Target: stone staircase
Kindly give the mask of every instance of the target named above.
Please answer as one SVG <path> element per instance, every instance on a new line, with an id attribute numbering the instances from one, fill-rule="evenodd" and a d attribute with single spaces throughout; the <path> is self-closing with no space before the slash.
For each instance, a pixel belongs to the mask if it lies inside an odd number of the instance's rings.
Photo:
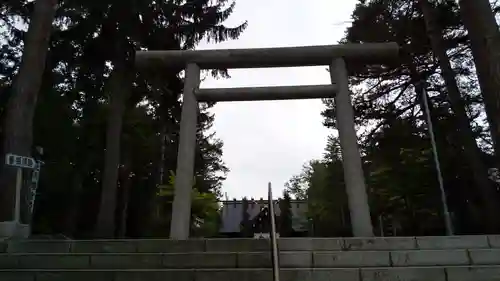
<path id="1" fill-rule="evenodd" d="M 56 240 L 12 240 L 0 242 L 0 281 L 157 281 L 161 280 L 184 281 L 272 281 L 270 246 L 267 239 L 202 239 L 185 241 L 163 240 L 104 240 L 82 241 Z M 463 236 L 459 237 L 405 237 L 364 239 L 360 238 L 279 238 L 280 258 L 280 281 L 287 281 L 500 281 L 500 236 Z"/>

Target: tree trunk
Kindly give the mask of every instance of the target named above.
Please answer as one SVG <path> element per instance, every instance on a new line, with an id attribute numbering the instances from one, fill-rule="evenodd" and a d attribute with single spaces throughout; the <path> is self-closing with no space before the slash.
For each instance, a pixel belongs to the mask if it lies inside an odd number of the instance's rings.
<path id="1" fill-rule="evenodd" d="M 132 167 L 128 157 L 124 162 L 120 182 L 120 193 L 121 191 L 120 198 L 121 202 L 120 203 L 120 209 L 118 212 L 118 224 L 116 234 L 117 237 L 121 238 L 125 238 L 127 233 L 127 229 L 128 207 L 130 196 L 130 192 L 132 181 L 130 175 Z"/>
<path id="2" fill-rule="evenodd" d="M 500 168 L 500 34 L 499 27 L 496 22 L 494 14 L 490 5 L 489 0 L 460 0 L 460 10 L 463 23 L 467 30 L 476 67 L 478 78 L 484 101 L 487 117 L 490 127 L 491 135 L 493 142 L 493 147 L 495 151 L 497 168 Z"/>
<path id="3" fill-rule="evenodd" d="M 69 237 L 75 237 L 78 228 L 80 204 L 80 197 L 82 196 L 83 184 L 83 180 L 81 175 L 83 174 L 79 169 L 75 169 L 73 174 L 72 183 L 72 187 L 70 187 L 70 192 L 68 200 L 69 204 L 65 214 L 65 222 L 64 233 Z"/>
<path id="4" fill-rule="evenodd" d="M 110 238 L 114 236 L 115 230 L 115 217 L 117 193 L 118 170 L 120 162 L 120 147 L 123 118 L 127 99 L 131 90 L 131 85 L 127 69 L 123 63 L 119 63 L 114 66 L 115 68 L 110 79 L 110 106 L 108 116 L 108 120 L 106 136 L 105 165 L 103 175 L 101 197 L 100 206 L 99 210 L 95 235 L 102 238 Z"/>
<path id="5" fill-rule="evenodd" d="M 497 231 L 498 223 L 495 217 L 486 215 L 500 212 L 500 207 L 497 203 L 499 197 L 488 177 L 488 171 L 486 166 L 481 158 L 481 152 L 474 137 L 461 95 L 455 79 L 455 73 L 451 66 L 450 62 L 445 50 L 441 29 L 437 26 L 432 5 L 426 0 L 420 0 L 420 5 L 423 13 L 427 31 L 430 37 L 432 47 L 434 54 L 438 59 L 444 81 L 446 86 L 451 107 L 455 115 L 456 123 L 465 154 L 468 159 L 477 188 L 486 210 L 485 214 L 485 218 L 490 218 L 488 224 L 488 229 L 493 232 Z"/>
<path id="6" fill-rule="evenodd" d="M 33 118 L 36 106 L 38 92 L 39 92 L 42 80 L 42 76 L 45 69 L 46 59 L 52 27 L 58 1 L 56 0 L 36 0 L 33 13 L 24 44 L 24 49 L 20 69 L 13 86 L 11 97 L 8 102 L 5 120 L 5 126 L 3 148 L 3 154 L 11 153 L 26 156 L 31 156 L 31 149 L 33 136 Z M 16 178 L 15 174 L 15 169 L 4 166 L 5 157 L 1 157 L 0 170 L 0 221 L 9 221 L 13 219 L 14 215 L 15 196 L 16 192 L 15 184 Z"/>

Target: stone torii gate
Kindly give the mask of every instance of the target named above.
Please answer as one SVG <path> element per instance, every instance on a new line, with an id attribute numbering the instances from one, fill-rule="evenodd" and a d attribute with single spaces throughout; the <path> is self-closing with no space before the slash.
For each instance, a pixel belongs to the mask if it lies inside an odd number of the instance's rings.
<path id="1" fill-rule="evenodd" d="M 342 153 L 343 166 L 353 234 L 357 237 L 369 237 L 374 236 L 361 160 L 358 147 L 348 81 L 348 72 L 351 67 L 367 64 L 384 63 L 398 57 L 400 47 L 395 43 L 366 43 L 364 44 L 352 44 L 298 47 L 247 49 L 203 50 L 137 51 L 136 56 L 136 65 L 140 68 L 149 68 L 158 66 L 162 68 L 169 67 L 181 70 L 185 67 L 185 82 L 184 86 L 175 187 L 170 234 L 171 239 L 189 239 L 191 203 L 191 193 L 194 167 L 198 109 L 198 102 L 276 100 L 326 98 L 335 98 L 337 125 Z M 326 65 L 330 66 L 331 85 L 272 87 L 264 87 L 205 89 L 200 88 L 200 69 L 256 68 L 273 67 L 321 66 Z"/>

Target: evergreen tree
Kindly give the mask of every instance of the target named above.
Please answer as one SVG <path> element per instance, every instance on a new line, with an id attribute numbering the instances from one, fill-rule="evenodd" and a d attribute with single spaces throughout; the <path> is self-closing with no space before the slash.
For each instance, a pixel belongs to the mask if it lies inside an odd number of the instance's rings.
<path id="1" fill-rule="evenodd" d="M 472 173 L 475 180 L 479 195 L 484 203 L 485 207 L 489 213 L 496 213 L 500 211 L 496 198 L 500 198 L 498 193 L 493 184 L 489 179 L 488 170 L 481 156 L 481 151 L 476 142 L 475 137 L 466 110 L 465 104 L 462 100 L 460 91 L 458 87 L 453 69 L 447 55 L 444 40 L 441 35 L 443 33 L 435 17 L 435 7 L 426 0 L 420 0 L 420 5 L 425 21 L 426 26 L 430 39 L 433 52 L 438 59 L 441 72 L 447 91 L 450 106 L 454 113 L 453 116 L 457 125 L 457 135 L 462 143 L 464 148 L 463 150 L 469 161 Z M 500 226 L 496 219 L 490 219 L 486 226 L 494 233 Z"/>
<path id="2" fill-rule="evenodd" d="M 402 60 L 384 65 L 351 65 L 351 81 L 356 123 L 359 127 L 362 158 L 365 172 L 373 221 L 382 218 L 385 223 L 379 226 L 387 233 L 389 225 L 399 225 L 398 235 L 435 235 L 444 233 L 441 198 L 424 110 L 423 95 L 426 90 L 449 207 L 453 214 L 455 227 L 458 233 L 466 234 L 492 232 L 492 222 L 487 220 L 488 208 L 499 198 L 495 192 L 498 188 L 485 172 L 495 166 L 489 147 L 488 131 L 481 125 L 482 99 L 474 76 L 472 55 L 469 51 L 469 45 L 455 1 L 445 1 L 433 2 L 431 6 L 434 22 L 429 25 L 430 17 L 424 17 L 421 8 L 422 1 L 400 1 L 373 0 L 359 1 L 353 13 L 353 24 L 347 30 L 344 42 L 356 43 L 371 42 L 398 42 L 403 48 Z M 289 184 L 290 190 L 299 195 L 307 194 L 310 218 L 314 221 L 315 235 L 333 236 L 338 234 L 330 232 L 326 226 L 349 225 L 348 218 L 343 208 L 332 208 L 330 200 L 337 199 L 336 205 L 347 205 L 347 196 L 339 196 L 344 189 L 341 157 L 332 142 L 328 146 L 324 159 L 311 161 L 300 175 L 293 177 Z M 324 125 L 335 129 L 335 103 L 327 98 Z M 337 188 L 338 195 L 328 194 Z M 434 40 L 439 31 L 440 41 Z"/>
<path id="3" fill-rule="evenodd" d="M 460 13 L 463 19 L 463 23 L 467 30 L 478 78 L 479 83 L 484 101 L 486 115 L 489 124 L 493 148 L 496 154 L 497 169 L 500 169 L 500 115 L 497 113 L 500 112 L 500 33 L 498 24 L 491 6 L 489 0 L 459 0 L 460 8 Z"/>
<path id="4" fill-rule="evenodd" d="M 62 0 L 56 14 L 33 123 L 33 145 L 44 147 L 44 160 L 35 206 L 33 225 L 34 233 L 63 233 L 71 237 L 87 238 L 93 235 L 101 202 L 101 191 L 104 186 L 104 201 L 109 202 L 101 213 L 99 233 L 103 236 L 150 237 L 165 237 L 169 233 L 163 228 L 168 227 L 171 201 L 167 196 L 157 196 L 161 171 L 175 170 L 181 105 L 180 100 L 183 82 L 179 74 L 167 70 L 155 71 L 129 72 L 135 49 L 192 49 L 202 40 L 206 39 L 218 42 L 227 39 L 235 39 L 245 28 L 246 22 L 231 29 L 223 24 L 234 8 L 234 3 L 226 1 L 191 1 L 187 4 L 169 0 L 161 1 L 152 6 L 150 1 L 129 3 L 126 10 L 120 8 L 124 3 L 112 1 L 98 1 Z M 1 34 L 2 56 L 0 63 L 0 117 L 3 121 L 0 130 L 0 136 L 4 141 L 6 108 L 21 61 L 24 31 L 18 28 L 28 22 L 35 3 L 44 2 L 38 1 L 4 1 L 0 6 L 0 20 L 5 28 Z M 195 168 L 196 188 L 203 197 L 213 195 L 217 198 L 220 194 L 219 190 L 227 169 L 221 159 L 223 143 L 207 131 L 213 125 L 213 114 L 207 112 L 212 104 L 201 108 L 198 139 L 198 150 Z M 125 74 L 131 76 L 127 83 L 115 82 L 120 63 L 125 63 Z M 171 15 L 181 10 L 187 17 L 176 18 Z M 129 91 L 128 97 L 117 95 L 118 86 L 120 91 Z M 164 207 L 158 215 L 156 205 L 160 200 Z M 105 138 L 107 128 L 115 131 Z M 114 127 L 120 120 L 122 128 Z M 157 132 L 165 132 L 161 137 Z M 111 222 L 104 226 L 104 221 Z"/>
<path id="5" fill-rule="evenodd" d="M 474 144 L 466 137 L 469 133 L 478 142 L 484 134 L 484 128 L 476 125 L 482 109 L 474 105 L 481 101 L 470 66 L 471 57 L 467 50 L 467 43 L 456 4 L 452 1 L 441 1 L 439 5 L 434 6 L 434 14 L 443 32 L 441 37 L 449 59 L 454 67 L 463 104 L 471 118 L 471 122 L 463 121 L 458 122 L 455 118 L 468 119 L 456 114 L 461 110 L 455 94 L 443 86 L 441 72 L 436 72 L 440 68 L 446 69 L 446 65 L 439 65 L 440 61 L 446 63 L 444 59 L 436 61 L 434 51 L 426 29 L 425 20 L 418 8 L 419 1 L 393 1 L 376 0 L 360 2 L 353 14 L 355 20 L 347 32 L 346 39 L 352 42 L 367 42 L 396 41 L 402 46 L 408 56 L 403 58 L 403 64 L 383 68 L 369 66 L 356 70 L 352 81 L 355 85 L 367 83 L 368 91 L 355 91 L 354 103 L 358 124 L 370 124 L 371 129 L 364 134 L 362 145 L 364 150 L 369 148 L 368 144 L 373 135 L 386 125 L 390 125 L 401 117 L 425 132 L 425 118 L 421 85 L 417 81 L 427 81 L 426 90 L 428 94 L 430 112 L 446 187 L 453 185 L 453 189 L 446 190 L 451 202 L 450 207 L 456 210 L 466 205 L 470 214 L 476 214 L 484 209 L 484 214 L 488 213 L 484 206 L 492 206 L 497 199 L 492 193 L 493 187 L 485 172 L 490 166 L 489 162 L 491 158 L 484 151 L 474 152 Z M 327 103 L 325 114 L 327 125 L 335 125 L 329 122 L 334 105 Z M 466 175 L 460 174 L 464 167 L 478 171 Z M 455 178 L 463 178 L 462 183 L 448 185 Z M 463 155 L 462 160 L 448 161 L 457 155 Z M 487 224 L 483 218 L 481 231 L 486 231 Z M 434 176 L 434 186 L 438 191 L 437 177 Z M 434 166 L 432 158 L 428 158 L 428 165 Z M 369 28 L 362 28 L 368 22 L 372 23 Z M 472 132 L 466 130 L 467 125 L 472 126 Z M 464 185 L 472 179 L 474 184 Z M 450 114 L 450 108 L 455 114 Z M 452 93 L 456 97 L 451 99 Z"/>
<path id="6" fill-rule="evenodd" d="M 288 237 L 292 236 L 293 232 L 293 216 L 291 208 L 291 199 L 290 195 L 286 189 L 283 193 L 283 197 L 281 201 L 280 199 L 279 205 L 280 211 L 279 222 L 279 226 L 278 231 L 281 237 Z"/>
<path id="7" fill-rule="evenodd" d="M 114 36 L 112 45 L 115 49 L 109 54 L 114 66 L 110 79 L 110 111 L 108 119 L 105 166 L 103 174 L 101 202 L 96 231 L 98 236 L 111 236 L 114 229 L 114 214 L 117 183 L 117 170 L 120 154 L 120 148 L 121 122 L 127 97 L 128 89 L 125 82 L 137 76 L 127 64 L 134 62 L 129 50 L 139 49 L 137 45 L 149 44 L 142 40 L 142 32 L 140 28 L 144 21 L 140 22 L 141 8 L 149 12 L 150 6 L 142 6 L 135 10 L 131 10 L 131 14 L 124 16 L 139 19 L 138 23 L 121 26 L 118 21 L 114 24 L 112 32 Z M 235 28 L 228 28 L 221 24 L 231 15 L 234 6 L 234 2 L 227 8 L 223 8 L 227 0 L 217 1 L 200 0 L 179 4 L 170 1 L 160 2 L 162 7 L 174 14 L 182 12 L 183 17 L 194 20 L 191 22 L 178 19 L 161 27 L 166 30 L 186 28 L 195 32 L 189 31 L 179 37 L 180 34 L 174 34 L 174 40 L 185 39 L 183 49 L 191 49 L 200 41 L 205 38 L 219 42 L 229 39 L 236 39 L 246 26 L 242 25 Z M 124 17 L 112 13 L 123 13 L 118 9 L 110 9 L 111 17 L 120 20 Z M 158 48 L 159 46 L 145 45 L 150 48 Z M 137 39 L 132 42 L 129 38 Z M 177 48 L 181 48 L 180 43 Z"/>
<path id="8" fill-rule="evenodd" d="M 19 69 L 19 73 L 16 77 L 11 90 L 12 92 L 5 108 L 2 155 L 9 153 L 27 157 L 31 157 L 33 137 L 33 119 L 37 102 L 38 94 L 42 81 L 43 73 L 45 69 L 47 53 L 54 18 L 58 2 L 57 0 L 39 0 L 35 2 L 24 44 L 22 59 Z M 13 212 L 14 208 L 16 189 L 16 169 L 6 166 L 4 160 L 0 164 L 0 215 L 0 221 L 9 221 L 13 220 L 14 216 Z"/>
<path id="9" fill-rule="evenodd" d="M 331 138 L 327 147 L 327 151 L 323 160 L 313 160 L 306 164 L 300 174 L 293 177 L 290 185 L 295 187 L 291 190 L 287 190 L 293 195 L 294 190 L 300 190 L 300 193 L 305 193 L 307 202 L 307 216 L 310 224 L 309 227 L 314 236 L 324 237 L 345 236 L 351 235 L 348 217 L 348 211 L 347 198 L 345 192 L 345 184 L 343 178 L 343 172 L 342 163 L 337 154 L 339 150 L 338 142 Z"/>
<path id="10" fill-rule="evenodd" d="M 242 216 L 242 220 L 240 223 L 240 232 L 243 238 L 244 237 L 250 237 L 253 235 L 252 230 L 252 221 L 250 220 L 250 216 L 248 212 L 249 205 L 248 200 L 245 196 L 242 200 L 241 208 Z"/>

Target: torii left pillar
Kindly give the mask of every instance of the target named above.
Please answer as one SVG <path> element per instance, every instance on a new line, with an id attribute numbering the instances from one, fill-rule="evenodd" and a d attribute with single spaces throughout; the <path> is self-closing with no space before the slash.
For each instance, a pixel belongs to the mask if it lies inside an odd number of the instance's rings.
<path id="1" fill-rule="evenodd" d="M 190 229 L 191 207 L 191 201 L 194 173 L 194 166 L 196 146 L 197 121 L 198 117 L 198 102 L 195 95 L 195 90 L 200 86 L 200 69 L 197 64 L 191 63 L 186 66 L 183 95 L 183 99 L 180 128 L 177 164 L 175 179 L 175 193 L 172 208 L 172 213 L 170 231 L 170 238 L 180 240 L 186 239 L 189 235 Z"/>

